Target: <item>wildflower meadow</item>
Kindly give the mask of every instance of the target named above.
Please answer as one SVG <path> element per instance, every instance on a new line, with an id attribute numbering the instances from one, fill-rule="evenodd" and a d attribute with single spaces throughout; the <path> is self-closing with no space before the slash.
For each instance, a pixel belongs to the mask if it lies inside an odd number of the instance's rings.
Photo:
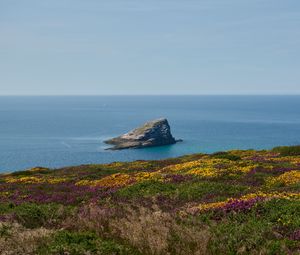
<path id="1" fill-rule="evenodd" d="M 38 167 L 24 171 L 15 172 L 0 175 L 0 254 L 300 254 L 300 147 L 279 147 L 272 150 L 257 151 L 253 150 L 236 150 L 211 154 L 197 154 L 157 161 L 118 162 L 99 165 L 86 165 L 56 169 Z"/>

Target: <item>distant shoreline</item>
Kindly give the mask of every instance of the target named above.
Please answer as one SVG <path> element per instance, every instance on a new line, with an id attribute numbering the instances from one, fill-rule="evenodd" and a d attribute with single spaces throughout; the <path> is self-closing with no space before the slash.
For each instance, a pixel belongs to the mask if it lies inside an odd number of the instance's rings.
<path id="1" fill-rule="evenodd" d="M 21 170 L 17 170 L 8 172 L 4 172 L 0 173 L 0 177 L 16 173 L 20 173 L 30 171 L 48 170 L 52 171 L 65 169 L 78 168 L 85 168 L 91 166 L 93 167 L 98 166 L 103 166 L 118 163 L 122 164 L 138 162 L 156 162 L 154 161 L 160 162 L 172 160 L 176 160 L 184 158 L 190 158 L 197 157 L 201 155 L 214 156 L 214 155 L 225 155 L 225 154 L 237 151 L 244 152 L 250 151 L 257 152 L 270 152 L 277 153 L 282 156 L 295 156 L 300 158 L 300 145 L 293 145 L 291 146 L 278 146 L 271 149 L 258 150 L 252 149 L 237 149 L 225 151 L 221 151 L 212 153 L 200 153 L 202 152 L 197 153 L 182 155 L 182 156 L 153 160 L 145 160 L 139 159 L 141 160 L 127 161 L 116 161 L 108 163 L 92 164 L 94 163 L 88 164 L 74 165 L 70 166 L 66 166 L 54 168 L 50 168 L 42 166 L 37 166 Z M 219 157 L 223 158 L 222 156 Z"/>

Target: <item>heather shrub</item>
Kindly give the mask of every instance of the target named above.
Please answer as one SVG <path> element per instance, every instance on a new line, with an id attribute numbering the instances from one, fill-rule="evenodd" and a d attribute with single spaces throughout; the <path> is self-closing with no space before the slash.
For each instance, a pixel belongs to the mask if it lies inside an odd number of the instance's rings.
<path id="1" fill-rule="evenodd" d="M 260 172 L 250 172 L 252 173 L 248 173 L 248 174 L 241 177 L 240 180 L 243 184 L 248 185 L 255 186 L 259 186 L 265 184 L 266 178 L 268 178 L 270 175 L 270 173 Z"/>
<path id="2" fill-rule="evenodd" d="M 143 197 L 152 196 L 158 194 L 164 194 L 166 195 L 171 194 L 175 192 L 177 188 L 177 185 L 172 183 L 166 183 L 158 181 L 143 181 L 145 182 L 138 183 L 124 188 L 118 191 L 116 194 L 118 196 L 130 198 L 135 197 Z"/>

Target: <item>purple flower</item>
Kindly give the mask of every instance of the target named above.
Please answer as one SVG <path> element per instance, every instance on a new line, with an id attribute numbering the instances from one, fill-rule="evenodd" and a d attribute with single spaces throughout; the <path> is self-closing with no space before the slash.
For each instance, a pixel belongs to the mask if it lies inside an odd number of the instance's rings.
<path id="1" fill-rule="evenodd" d="M 175 174 L 169 174 L 165 176 L 165 178 L 166 182 L 175 183 L 179 183 L 190 180 L 193 178 L 191 175 L 187 175 Z"/>
<path id="2" fill-rule="evenodd" d="M 235 199 L 228 201 L 221 209 L 226 213 L 234 211 L 235 212 L 244 212 L 248 211 L 258 202 L 263 200 L 263 198 L 259 197 L 255 198 L 245 200 Z"/>
<path id="3" fill-rule="evenodd" d="M 296 241 L 300 241 L 300 229 L 299 229 L 295 231 L 290 235 L 290 239 Z"/>
<path id="4" fill-rule="evenodd" d="M 0 190 L 8 191 L 8 195 L 0 196 L 0 202 L 11 202 L 15 204 L 21 204 L 25 202 L 44 203 L 59 203 L 69 205 L 73 204 L 77 204 L 83 201 L 96 200 L 106 197 L 112 194 L 117 191 L 117 188 L 92 187 L 88 186 L 78 186 L 73 183 L 60 183 L 56 184 L 29 184 L 25 185 L 15 184 L 6 184 L 1 185 Z"/>

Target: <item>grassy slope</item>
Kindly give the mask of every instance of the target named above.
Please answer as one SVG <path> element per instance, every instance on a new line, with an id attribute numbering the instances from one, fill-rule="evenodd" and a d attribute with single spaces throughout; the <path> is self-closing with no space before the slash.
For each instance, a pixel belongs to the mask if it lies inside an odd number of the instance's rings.
<path id="1" fill-rule="evenodd" d="M 217 153 L 211 155 L 199 154 L 158 161 L 139 161 L 127 163 L 115 163 L 100 165 L 89 165 L 52 170 L 44 168 L 37 168 L 0 176 L 0 254 L 300 254 L 300 147 L 281 147 L 270 151 L 233 151 Z"/>

